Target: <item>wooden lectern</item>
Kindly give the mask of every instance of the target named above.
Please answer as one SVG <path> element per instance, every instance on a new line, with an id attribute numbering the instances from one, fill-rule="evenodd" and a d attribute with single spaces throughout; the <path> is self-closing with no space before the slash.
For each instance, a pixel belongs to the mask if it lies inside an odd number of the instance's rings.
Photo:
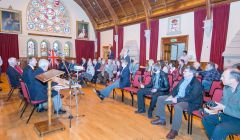
<path id="1" fill-rule="evenodd" d="M 65 128 L 63 124 L 57 119 L 53 119 L 51 118 L 52 112 L 52 106 L 51 89 L 52 89 L 51 86 L 52 80 L 53 78 L 61 75 L 65 72 L 53 69 L 41 74 L 34 77 L 41 81 L 45 83 L 46 82 L 48 82 L 48 120 L 39 122 L 34 124 L 34 126 L 38 134 L 41 136 L 47 133 L 52 132 L 58 130 L 64 130 Z"/>

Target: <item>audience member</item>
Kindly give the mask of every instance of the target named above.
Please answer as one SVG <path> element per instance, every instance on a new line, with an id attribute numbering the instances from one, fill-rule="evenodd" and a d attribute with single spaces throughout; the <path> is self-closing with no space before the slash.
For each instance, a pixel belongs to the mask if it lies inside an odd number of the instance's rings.
<path id="1" fill-rule="evenodd" d="M 152 98 L 151 99 L 150 105 L 148 111 L 148 118 L 152 118 L 152 113 L 156 104 L 158 96 L 167 95 L 169 92 L 169 88 L 170 88 L 168 79 L 167 74 L 162 71 L 160 66 L 159 64 L 155 64 L 153 67 L 153 74 L 151 80 L 151 81 L 148 85 L 144 86 L 143 84 L 140 85 L 141 89 L 139 90 L 138 90 L 137 94 L 138 110 L 134 112 L 137 113 L 145 113 L 145 109 L 144 96 L 147 95 L 151 95 Z"/>
<path id="2" fill-rule="evenodd" d="M 220 74 L 217 70 L 216 68 L 215 70 L 215 64 L 212 62 L 208 62 L 207 67 L 206 65 L 206 70 L 198 73 L 203 77 L 202 84 L 202 85 L 204 89 L 205 90 L 209 91 L 211 87 L 212 81 L 216 80 L 220 80 Z"/>
<path id="3" fill-rule="evenodd" d="M 183 60 L 184 64 L 187 65 L 188 63 L 188 58 L 189 60 L 187 53 L 187 52 L 188 51 L 184 50 L 182 55 L 179 59 L 179 60 Z"/>
<path id="4" fill-rule="evenodd" d="M 223 95 L 222 99 L 220 103 L 216 102 L 214 102 L 218 105 L 215 107 L 210 107 L 210 115 L 203 117 L 202 122 L 208 136 L 210 140 L 224 140 L 226 139 L 228 135 L 240 134 L 240 110 L 239 106 L 240 100 L 240 72 L 238 69 L 234 68 L 227 68 L 223 73 L 221 79 L 224 85 L 223 91 Z"/>
<path id="5" fill-rule="evenodd" d="M 98 96 L 101 100 L 104 100 L 104 98 L 108 97 L 112 90 L 116 88 L 120 88 L 129 87 L 130 85 L 130 73 L 128 65 L 127 67 L 128 63 L 126 60 L 123 60 L 122 62 L 122 66 L 123 68 L 119 77 L 120 78 L 115 81 L 115 82 L 108 86 L 104 89 L 100 91 L 98 90 L 96 90 L 96 92 Z"/>
<path id="6" fill-rule="evenodd" d="M 151 123 L 155 125 L 166 125 L 166 120 L 165 105 L 170 104 L 174 104 L 174 113 L 172 126 L 171 131 L 167 134 L 166 138 L 170 139 L 174 139 L 178 134 L 178 132 L 181 126 L 182 121 L 183 111 L 186 110 L 191 114 L 193 110 L 197 110 L 201 107 L 203 98 L 202 89 L 201 83 L 199 82 L 195 76 L 196 71 L 194 67 L 189 66 L 187 67 L 186 67 L 183 73 L 184 78 L 183 78 L 173 90 L 170 96 L 159 96 L 157 102 L 157 108 L 156 115 L 160 117 L 159 118 L 155 120 L 154 119 Z"/>
<path id="7" fill-rule="evenodd" d="M 28 64 L 23 70 L 23 74 L 22 78 L 23 76 L 23 81 L 25 82 L 28 88 L 29 88 L 34 78 L 33 75 L 33 73 L 37 63 L 37 60 L 33 57 L 31 58 L 29 58 L 28 63 Z"/>
<path id="8" fill-rule="evenodd" d="M 48 87 L 47 83 L 44 83 L 35 78 L 33 78 L 33 80 L 29 88 L 29 90 L 30 96 L 33 101 L 46 100 L 48 99 L 47 91 Z M 62 114 L 66 113 L 66 111 L 62 109 L 62 103 L 60 95 L 57 91 L 53 90 L 52 91 L 52 96 L 54 109 L 54 113 Z M 38 68 L 33 72 L 33 76 L 31 77 L 36 77 L 36 76 L 45 72 L 48 70 L 49 62 L 48 60 L 44 59 L 40 59 L 39 62 L 39 68 Z M 57 84 L 58 83 L 53 82 L 53 86 Z M 44 110 L 43 106 L 42 109 L 43 110 Z M 58 82 L 60 82 L 59 80 Z"/>
<path id="9" fill-rule="evenodd" d="M 19 87 L 20 87 L 20 81 L 18 80 L 22 79 L 22 75 L 14 68 L 17 66 L 17 62 L 16 58 L 12 57 L 11 56 L 8 60 L 8 63 L 9 65 L 7 69 L 6 73 L 8 76 L 9 80 L 11 84 L 11 86 L 16 87 L 14 88 Z"/>

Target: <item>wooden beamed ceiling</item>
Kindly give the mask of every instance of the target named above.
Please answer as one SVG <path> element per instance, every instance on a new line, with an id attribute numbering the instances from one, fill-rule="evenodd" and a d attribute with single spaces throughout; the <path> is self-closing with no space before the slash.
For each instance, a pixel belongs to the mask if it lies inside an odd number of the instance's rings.
<path id="1" fill-rule="evenodd" d="M 228 2 L 237 1 L 237 0 L 74 0 L 86 13 L 93 25 L 95 30 L 102 30 L 112 28 L 123 25 L 136 23 L 138 22 L 145 21 L 149 23 L 151 19 L 156 18 L 169 16 L 174 15 L 188 11 L 192 11 L 197 8 L 203 7 L 207 7 L 206 5 L 206 1 L 210 1 L 211 5 L 224 2 Z"/>

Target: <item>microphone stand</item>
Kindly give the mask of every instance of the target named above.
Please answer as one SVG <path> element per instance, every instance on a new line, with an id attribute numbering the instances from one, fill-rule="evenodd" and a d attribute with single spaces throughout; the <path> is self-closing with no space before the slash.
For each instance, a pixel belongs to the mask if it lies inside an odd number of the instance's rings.
<path id="1" fill-rule="evenodd" d="M 70 74 L 66 65 L 65 61 L 66 60 L 62 61 L 65 68 L 67 72 L 69 82 L 70 96 L 70 100 L 69 98 L 70 102 L 69 109 L 70 109 L 68 118 L 70 122 L 69 123 L 69 128 L 71 128 L 72 118 L 73 120 L 72 109 L 72 97 L 71 99 L 72 93 L 72 85 L 76 84 L 75 83 L 73 79 L 72 78 L 71 74 Z M 76 108 L 77 116 L 75 117 L 78 117 L 78 100 L 77 93 L 75 93 L 76 97 L 75 95 L 76 103 Z M 84 114 L 83 116 L 85 116 Z"/>

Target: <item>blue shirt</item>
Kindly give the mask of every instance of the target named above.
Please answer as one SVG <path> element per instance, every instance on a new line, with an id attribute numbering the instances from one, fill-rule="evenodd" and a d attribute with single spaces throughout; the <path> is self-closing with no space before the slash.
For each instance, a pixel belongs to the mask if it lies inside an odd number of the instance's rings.
<path id="1" fill-rule="evenodd" d="M 178 93 L 176 97 L 179 98 L 181 98 L 185 97 L 185 90 L 187 86 L 188 86 L 191 81 L 193 77 L 192 77 L 188 79 L 184 78 L 184 80 L 179 87 L 179 89 Z"/>

